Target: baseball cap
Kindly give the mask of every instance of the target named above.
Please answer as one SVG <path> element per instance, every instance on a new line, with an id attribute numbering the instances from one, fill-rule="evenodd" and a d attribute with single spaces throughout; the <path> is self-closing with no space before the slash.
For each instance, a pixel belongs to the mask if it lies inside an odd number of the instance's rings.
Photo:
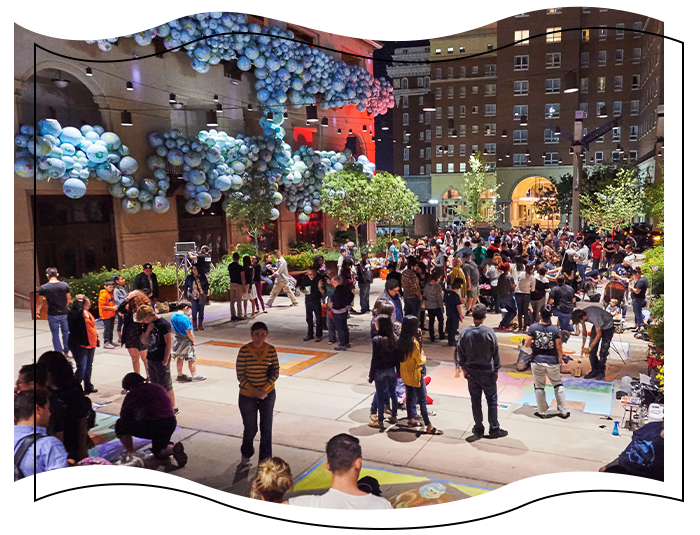
<path id="1" fill-rule="evenodd" d="M 624 257 L 624 262 L 631 265 L 634 260 L 635 260 L 635 256 L 633 255 L 629 255 Z"/>
<path id="2" fill-rule="evenodd" d="M 346 247 L 354 247 L 354 242 L 348 242 L 347 244 L 346 242 Z"/>
<path id="3" fill-rule="evenodd" d="M 146 264 L 143 264 L 143 269 L 145 270 L 149 269 L 152 269 L 152 264 L 148 263 L 144 263 Z"/>

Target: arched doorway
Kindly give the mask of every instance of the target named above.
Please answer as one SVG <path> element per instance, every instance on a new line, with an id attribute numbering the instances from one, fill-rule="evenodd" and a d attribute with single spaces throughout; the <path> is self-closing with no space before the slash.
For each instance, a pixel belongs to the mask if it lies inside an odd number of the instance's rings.
<path id="1" fill-rule="evenodd" d="M 537 213 L 535 204 L 543 195 L 546 190 L 552 189 L 556 191 L 554 184 L 549 180 L 541 176 L 527 177 L 517 184 L 513 191 L 510 213 L 510 221 L 512 226 L 531 226 L 536 224 L 543 228 L 554 228 L 558 226 L 560 222 L 560 213 L 554 213 L 545 215 Z"/>
<path id="2" fill-rule="evenodd" d="M 462 216 L 464 207 L 464 202 L 460 193 L 454 189 L 448 189 L 443 195 L 440 204 L 440 208 L 438 217 L 440 225 L 450 225 L 465 220 Z"/>

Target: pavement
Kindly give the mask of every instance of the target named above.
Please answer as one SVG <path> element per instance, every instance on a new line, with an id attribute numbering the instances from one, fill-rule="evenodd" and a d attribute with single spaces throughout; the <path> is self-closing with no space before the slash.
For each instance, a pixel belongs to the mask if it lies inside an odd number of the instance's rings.
<path id="1" fill-rule="evenodd" d="M 395 484 L 398 492 L 403 481 L 433 480 L 449 482 L 464 490 L 463 499 L 531 476 L 558 472 L 593 471 L 617 457 L 629 442 L 631 431 L 620 428 L 620 436 L 612 436 L 613 421 L 622 421 L 624 409 L 612 394 L 610 415 L 573 410 L 569 419 L 534 417 L 535 408 L 510 401 L 499 407 L 499 423 L 510 435 L 496 440 L 476 439 L 470 434 L 473 423 L 466 381 L 444 373 L 453 362 L 453 350 L 443 341 L 436 343 L 424 342 L 429 376 L 435 374 L 434 387 L 428 386 L 428 394 L 433 398 L 431 422 L 446 434 L 433 436 L 401 427 L 406 412 L 399 412 L 400 423 L 381 431 L 367 426 L 374 387 L 367 379 L 372 350 L 369 332 L 370 313 L 349 318 L 351 349 L 338 353 L 326 342 L 302 342 L 306 329 L 303 295 L 297 307 L 290 307 L 288 298 L 278 298 L 269 312 L 255 318 L 266 323 L 270 331 L 268 342 L 276 346 L 282 361 L 282 374 L 277 382 L 273 434 L 273 454 L 287 460 L 298 483 L 323 462 L 326 440 L 339 433 L 348 433 L 361 439 L 364 465 L 387 474 L 400 474 L 381 486 L 385 493 Z M 195 383 L 173 383 L 179 414 L 175 440 L 181 440 L 190 459 L 186 467 L 171 471 L 176 475 L 223 491 L 248 496 L 253 473 L 237 470 L 243 427 L 237 405 L 238 385 L 234 366 L 239 346 L 250 341 L 251 320 L 230 323 L 228 303 L 213 303 L 205 309 L 204 330 L 196 332 L 197 371 L 208 379 Z M 118 415 L 123 397 L 120 393 L 122 377 L 133 369 L 126 349 L 96 349 L 92 381 L 99 391 L 91 396 L 100 414 Z M 613 391 L 625 374 L 635 377 L 647 371 L 645 357 L 647 345 L 628 332 L 614 337 L 620 353 L 611 352 L 605 385 L 598 385 Z M 14 310 L 14 371 L 33 360 L 35 354 L 34 323 L 28 310 Z M 498 333 L 504 379 L 527 382 L 531 374 L 516 374 L 517 342 L 512 333 Z M 36 323 L 36 356 L 53 347 L 47 321 Z M 589 372 L 588 361 L 573 354 L 574 360 L 563 370 Z M 383 289 L 384 282 L 376 279 L 370 291 L 370 305 Z M 487 314 L 486 324 L 495 328 L 501 315 Z M 573 338 L 564 348 L 578 351 L 581 343 Z M 468 316 L 460 328 L 473 324 Z"/>

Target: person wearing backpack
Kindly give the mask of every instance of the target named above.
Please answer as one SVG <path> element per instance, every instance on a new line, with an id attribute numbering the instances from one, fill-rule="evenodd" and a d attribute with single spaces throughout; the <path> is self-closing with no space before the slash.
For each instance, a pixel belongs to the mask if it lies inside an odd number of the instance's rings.
<path id="1" fill-rule="evenodd" d="M 17 393 L 14 398 L 14 481 L 43 472 L 68 467 L 67 453 L 62 443 L 58 438 L 45 435 L 51 413 L 47 394 L 42 390 L 28 390 Z M 36 458 L 36 472 L 35 469 L 35 456 Z"/>

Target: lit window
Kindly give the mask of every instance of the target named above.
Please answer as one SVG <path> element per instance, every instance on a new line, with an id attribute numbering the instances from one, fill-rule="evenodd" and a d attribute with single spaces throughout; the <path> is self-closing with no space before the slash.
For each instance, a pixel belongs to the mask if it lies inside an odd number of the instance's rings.
<path id="1" fill-rule="evenodd" d="M 435 50 L 435 54 L 437 55 L 441 54 L 441 48 L 436 48 Z"/>
<path id="2" fill-rule="evenodd" d="M 464 162 L 460 162 L 460 172 L 466 172 L 466 163 Z"/>
<path id="3" fill-rule="evenodd" d="M 547 15 L 560 14 L 562 13 L 562 8 L 549 8 L 551 9 L 547 9 L 546 12 Z"/>
<path id="4" fill-rule="evenodd" d="M 442 163 L 436 163 L 435 167 L 436 171 L 436 173 L 442 173 Z"/>
<path id="5" fill-rule="evenodd" d="M 546 53 L 546 68 L 561 68 L 561 53 L 557 52 L 558 53 Z"/>
<path id="6" fill-rule="evenodd" d="M 582 42 L 588 42 L 590 39 L 590 30 L 588 29 L 583 29 L 582 32 Z"/>
<path id="7" fill-rule="evenodd" d="M 519 30 L 514 32 L 514 41 L 516 42 L 516 46 L 523 45 L 527 45 L 529 42 L 529 30 Z M 521 41 L 522 39 L 523 41 L 518 43 L 517 41 Z"/>
<path id="8" fill-rule="evenodd" d="M 559 118 L 560 112 L 560 104 L 557 103 L 545 104 L 545 118 L 549 119 L 554 118 Z"/>
<path id="9" fill-rule="evenodd" d="M 453 47 L 448 47 L 447 52 L 449 54 L 453 53 L 454 50 Z"/>
<path id="10" fill-rule="evenodd" d="M 525 80 L 526 81 L 515 81 L 514 84 L 514 95 L 528 95 L 529 89 L 529 81 Z"/>
<path id="11" fill-rule="evenodd" d="M 597 82 L 597 91 L 600 92 L 605 92 L 606 86 L 606 77 L 598 77 Z"/>
<path id="12" fill-rule="evenodd" d="M 466 52 L 465 51 L 465 47 L 461 46 L 459 48 L 459 52 L 462 53 Z"/>
<path id="13" fill-rule="evenodd" d="M 550 28 L 547 28 L 546 42 L 549 43 L 561 42 L 561 27 L 554 27 Z"/>
<path id="14" fill-rule="evenodd" d="M 528 140 L 528 130 L 513 130 L 513 144 L 518 145 L 527 144 Z"/>
<path id="15" fill-rule="evenodd" d="M 485 96 L 495 96 L 496 94 L 496 84 L 486 84 L 485 87 Z"/>
<path id="16" fill-rule="evenodd" d="M 528 70 L 529 66 L 529 55 L 515 55 L 514 58 L 514 70 Z"/>
<path id="17" fill-rule="evenodd" d="M 560 81 L 559 77 L 554 79 L 546 79 L 545 90 L 545 94 L 552 94 L 560 92 Z"/>
<path id="18" fill-rule="evenodd" d="M 484 136 L 495 136 L 496 132 L 496 124 L 494 123 L 487 123 L 485 126 Z"/>

